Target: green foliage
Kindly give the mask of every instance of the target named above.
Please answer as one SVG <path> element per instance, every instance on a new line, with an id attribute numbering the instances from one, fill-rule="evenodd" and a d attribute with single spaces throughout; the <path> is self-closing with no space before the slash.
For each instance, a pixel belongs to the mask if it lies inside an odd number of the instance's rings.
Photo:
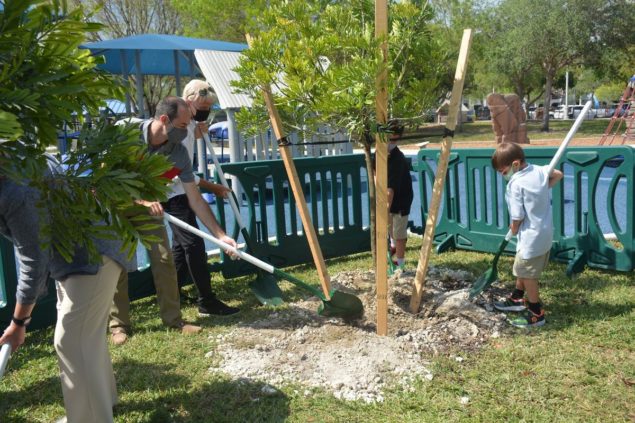
<path id="1" fill-rule="evenodd" d="M 14 116 L 20 122 L 22 133 L 19 139 L 28 147 L 56 144 L 57 138 L 57 126 L 64 121 L 70 121 L 74 112 L 81 114 L 82 106 L 89 112 L 96 114 L 102 99 L 120 95 L 108 78 L 93 71 L 99 58 L 91 57 L 88 51 L 78 49 L 86 32 L 99 30 L 97 24 L 83 22 L 82 9 L 67 10 L 65 2 L 37 2 L 16 0 L 4 2 L 4 11 L 0 16 L 0 65 L 2 70 L 0 74 L 0 110 Z"/>
<path id="2" fill-rule="evenodd" d="M 92 129 L 85 126 L 74 150 L 68 153 L 65 163 L 69 166 L 51 179 L 44 173 L 47 168 L 44 153 L 57 143 L 58 128 L 75 116 L 82 116 L 84 111 L 97 116 L 99 107 L 107 98 L 121 97 L 122 93 L 108 76 L 97 71 L 95 67 L 100 59 L 90 56 L 89 51 L 77 49 L 88 33 L 102 28 L 98 24 L 87 22 L 82 8 L 69 9 L 65 1 L 38 1 L 10 0 L 3 3 L 4 9 L 0 14 L 0 140 L 0 175 L 19 181 L 25 181 L 41 190 L 44 204 L 50 207 L 52 221 L 43 228 L 47 243 L 51 242 L 66 259 L 70 258 L 75 244 L 85 245 L 94 253 L 92 239 L 96 236 L 121 237 L 127 247 L 132 246 L 139 234 L 131 225 L 129 218 L 134 199 L 143 198 L 155 199 L 163 197 L 167 189 L 158 176 L 169 167 L 163 157 L 149 157 L 136 129 L 108 126 L 104 123 Z M 93 226 L 102 221 L 106 226 Z"/>
<path id="3" fill-rule="evenodd" d="M 263 0 L 171 0 L 172 4 L 180 13 L 184 32 L 188 36 L 244 43 L 250 17 L 256 16 L 267 7 L 267 1 Z"/>
<path id="4" fill-rule="evenodd" d="M 548 82 L 560 77 L 565 70 L 584 68 L 594 71 L 598 81 L 625 80 L 625 76 L 619 69 L 632 63 L 632 55 L 625 54 L 629 44 L 633 45 L 634 32 L 630 30 L 635 23 L 635 16 L 632 12 L 632 4 L 625 0 L 602 1 L 598 0 L 570 0 L 566 1 L 544 0 L 504 0 L 484 8 L 478 27 L 480 33 L 476 40 L 481 40 L 482 54 L 476 59 L 477 81 L 480 93 L 487 94 L 493 89 L 497 91 L 515 91 L 521 98 L 527 96 L 530 103 L 536 100 L 535 96 L 550 87 Z"/>
<path id="5" fill-rule="evenodd" d="M 613 26 L 621 20 L 630 21 L 634 18 L 625 19 L 616 16 L 614 12 L 625 4 L 628 0 L 616 0 L 608 2 L 600 0 L 504 0 L 496 7 L 491 9 L 488 25 L 482 28 L 489 38 L 486 57 L 492 61 L 487 68 L 493 75 L 500 75 L 503 84 L 511 85 L 519 95 L 523 95 L 528 91 L 535 91 L 539 83 L 536 73 L 539 69 L 544 88 L 544 104 L 550 104 L 553 80 L 565 69 L 594 64 L 607 48 L 606 42 L 611 39 L 611 48 L 623 48 L 628 39 L 633 37 L 628 32 L 620 33 L 614 31 Z M 548 131 L 548 114 L 545 114 L 543 130 Z"/>
<path id="6" fill-rule="evenodd" d="M 375 127 L 375 81 L 381 61 L 380 41 L 374 38 L 374 9 L 372 0 L 354 0 L 341 2 L 292 0 L 288 1 L 272 1 L 269 8 L 263 11 L 253 26 L 257 29 L 253 43 L 237 70 L 241 78 L 235 85 L 240 91 L 248 93 L 257 100 L 254 109 L 241 111 L 237 117 L 242 128 L 257 131 L 267 121 L 260 88 L 271 84 L 274 97 L 287 131 L 303 130 L 310 133 L 320 125 L 346 129 L 355 140 L 365 142 L 364 133 Z M 436 105 L 440 90 L 439 84 L 442 60 L 446 54 L 431 36 L 428 26 L 433 14 L 430 9 L 412 2 L 390 2 L 388 78 L 389 105 L 390 115 L 401 118 L 419 117 L 427 109 Z"/>
<path id="7" fill-rule="evenodd" d="M 595 93 L 599 101 L 606 102 L 610 104 L 619 100 L 622 96 L 626 87 L 626 82 L 616 82 L 614 83 L 604 84 L 600 86 L 596 89 Z"/>
<path id="8" fill-rule="evenodd" d="M 489 78 L 490 73 L 481 71 L 483 62 L 487 62 L 487 57 L 483 52 L 487 39 L 479 28 L 487 27 L 486 21 L 489 11 L 487 2 L 467 0 L 428 0 L 434 11 L 434 23 L 431 27 L 433 37 L 441 45 L 440 49 L 446 53 L 446 59 L 438 58 L 435 61 L 444 76 L 441 82 L 444 97 L 446 92 L 451 92 L 454 83 L 455 69 L 458 57 L 458 50 L 463 34 L 464 29 L 469 28 L 474 29 L 470 50 L 468 71 L 465 76 L 464 95 L 473 95 L 477 97 L 484 97 L 490 92 L 492 83 L 479 83 L 478 79 Z M 482 91 L 482 86 L 490 88 Z M 500 80 L 499 77 L 492 77 L 496 80 Z"/>

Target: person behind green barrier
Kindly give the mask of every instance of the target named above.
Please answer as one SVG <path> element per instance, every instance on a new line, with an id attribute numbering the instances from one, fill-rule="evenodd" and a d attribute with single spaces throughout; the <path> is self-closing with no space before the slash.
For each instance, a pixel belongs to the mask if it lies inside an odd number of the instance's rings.
<path id="1" fill-rule="evenodd" d="M 412 178 L 410 174 L 410 165 L 408 161 L 397 145 L 397 141 L 403 134 L 404 127 L 395 121 L 390 121 L 388 127 L 391 132 L 388 147 L 387 170 L 388 177 L 387 188 L 387 197 L 389 212 L 388 231 L 390 236 L 391 248 L 391 254 L 394 253 L 396 260 L 394 264 L 403 270 L 405 263 L 405 252 L 407 241 L 407 229 L 410 210 L 414 196 L 412 185 Z"/>
<path id="2" fill-rule="evenodd" d="M 204 242 L 202 238 L 170 222 L 170 227 L 172 231 L 172 251 L 180 285 L 189 276 L 196 286 L 198 294 L 197 303 L 199 315 L 206 316 L 212 315 L 223 316 L 233 315 L 239 312 L 238 308 L 230 306 L 218 299 L 211 288 L 210 275 L 207 263 L 207 255 Z M 189 160 L 193 162 L 193 154 L 196 140 L 205 146 L 203 136 L 208 130 L 206 121 L 216 97 L 208 83 L 194 78 L 184 87 L 182 99 L 186 102 L 191 115 L 191 120 L 188 125 L 188 133 L 182 142 L 188 152 Z M 175 177 L 167 201 L 163 204 L 166 212 L 196 228 L 198 225 L 195 212 L 191 208 L 185 191 L 179 177 Z M 218 197 L 222 198 L 227 196 L 230 190 L 222 185 L 212 183 L 195 175 L 195 183 L 200 187 L 212 192 Z"/>

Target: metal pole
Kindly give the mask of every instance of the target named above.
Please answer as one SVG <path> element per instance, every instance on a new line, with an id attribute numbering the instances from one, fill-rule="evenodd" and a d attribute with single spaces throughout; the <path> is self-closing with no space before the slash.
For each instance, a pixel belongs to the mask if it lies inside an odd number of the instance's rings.
<path id="1" fill-rule="evenodd" d="M 128 70 L 127 56 L 126 51 L 122 49 L 120 50 L 121 66 L 122 70 L 123 80 L 125 91 L 125 101 L 126 113 L 129 117 L 131 114 L 131 107 L 130 88 L 130 84 Z"/>
<path id="2" fill-rule="evenodd" d="M 173 50 L 174 60 L 175 75 L 176 85 L 176 96 L 181 96 L 181 92 L 180 73 L 179 52 L 175 50 L 174 52 Z"/>
<path id="3" fill-rule="evenodd" d="M 240 143 L 240 135 L 237 129 L 237 126 L 235 118 L 235 111 L 232 109 L 226 109 L 228 129 L 228 138 L 230 154 L 230 162 L 234 163 L 243 161 L 242 153 Z M 232 189 L 240 202 L 242 197 L 242 192 L 237 178 L 232 176 Z M 221 144 L 223 141 L 221 137 Z"/>
<path id="4" fill-rule="evenodd" d="M 141 67 L 140 50 L 135 50 L 135 62 L 137 99 L 137 101 L 138 116 L 144 118 L 148 117 L 145 111 L 144 103 L 143 82 L 143 76 L 141 71 Z"/>
<path id="5" fill-rule="evenodd" d="M 567 70 L 565 80 L 565 106 L 564 110 L 565 110 L 563 119 L 568 119 L 568 98 L 569 78 L 569 73 Z"/>

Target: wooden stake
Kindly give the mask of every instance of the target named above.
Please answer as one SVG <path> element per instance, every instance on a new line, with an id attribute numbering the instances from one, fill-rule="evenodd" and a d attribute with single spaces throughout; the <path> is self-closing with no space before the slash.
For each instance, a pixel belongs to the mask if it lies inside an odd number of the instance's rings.
<path id="1" fill-rule="evenodd" d="M 387 145 L 384 134 L 378 132 L 375 137 L 376 183 L 376 220 L 375 224 L 376 234 L 376 277 L 377 309 L 377 334 L 381 336 L 387 335 L 387 318 L 388 314 L 387 295 L 387 266 L 386 253 L 388 249 L 387 240 L 388 211 L 387 206 Z M 376 116 L 377 124 L 385 124 L 387 120 L 387 41 L 385 40 L 381 45 L 383 59 L 380 65 L 376 80 Z M 375 38 L 387 37 L 387 19 L 388 13 L 386 0 L 376 0 L 375 5 Z M 373 178 L 369 177 L 370 184 Z"/>
<path id="2" fill-rule="evenodd" d="M 439 161 L 437 167 L 431 202 L 428 212 L 423 240 L 410 303 L 410 310 L 413 314 L 418 312 L 423 292 L 423 287 L 426 277 L 436 223 L 448 166 L 449 157 L 453 139 L 453 134 L 461 108 L 461 101 L 465 75 L 467 68 L 468 55 L 472 37 L 472 29 L 465 29 L 463 34 L 450 103 L 446 126 L 451 135 L 444 136 Z"/>
<path id="3" fill-rule="evenodd" d="M 301 184 L 288 146 L 280 140 L 285 140 L 285 136 L 280 117 L 269 86 L 262 88 L 263 93 L 274 133 L 279 142 L 278 147 L 283 160 L 292 190 L 300 215 L 304 229 L 318 274 L 324 295 L 326 301 L 330 301 L 330 279 L 314 227 L 311 220 Z M 246 36 L 249 46 L 253 42 L 248 33 Z"/>

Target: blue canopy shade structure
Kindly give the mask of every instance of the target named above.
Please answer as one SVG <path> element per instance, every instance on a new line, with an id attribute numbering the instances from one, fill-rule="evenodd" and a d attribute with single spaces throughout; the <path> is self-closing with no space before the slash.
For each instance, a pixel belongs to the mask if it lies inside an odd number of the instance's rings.
<path id="1" fill-rule="evenodd" d="M 87 43 L 82 45 L 81 48 L 89 49 L 93 55 L 103 55 L 107 61 L 99 67 L 109 72 L 117 74 L 137 74 L 136 51 L 140 51 L 140 72 L 144 75 L 176 75 L 176 73 L 195 76 L 200 73 L 193 58 L 193 51 L 196 49 L 241 52 L 247 48 L 246 44 L 192 38 L 174 35 L 156 34 L 142 34 L 144 35 L 131 36 L 118 39 Z"/>
<path id="2" fill-rule="evenodd" d="M 98 67 L 110 73 L 123 75 L 124 81 L 128 82 L 128 76 L 132 74 L 136 76 L 139 113 L 143 116 L 142 85 L 142 75 L 172 75 L 176 77 L 177 92 L 180 92 L 180 75 L 188 75 L 193 78 L 202 75 L 194 57 L 194 50 L 206 50 L 239 52 L 249 48 L 246 44 L 192 38 L 174 35 L 158 34 L 144 34 L 116 39 L 83 44 L 80 48 L 89 49 L 93 55 L 100 55 L 105 57 L 105 62 Z M 129 101 L 127 101 L 127 108 L 129 113 Z"/>

